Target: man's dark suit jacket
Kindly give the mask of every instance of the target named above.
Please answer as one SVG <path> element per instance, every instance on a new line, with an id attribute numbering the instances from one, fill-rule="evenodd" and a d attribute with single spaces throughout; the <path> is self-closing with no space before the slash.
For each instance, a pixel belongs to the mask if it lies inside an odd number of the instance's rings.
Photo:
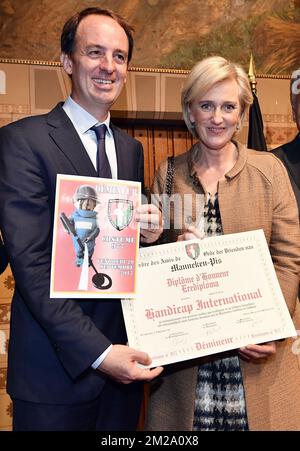
<path id="1" fill-rule="evenodd" d="M 298 206 L 299 216 L 300 221 L 300 134 L 298 134 L 294 140 L 281 146 L 277 148 L 272 151 L 284 164 L 288 172 L 290 179 L 296 198 Z M 300 301 L 300 283 L 299 286 L 299 292 L 298 296 Z"/>
<path id="2" fill-rule="evenodd" d="M 284 164 L 288 172 L 290 179 L 297 201 L 299 212 L 299 218 L 300 216 L 300 135 L 298 134 L 294 140 L 281 146 L 277 148 L 272 151 Z"/>
<path id="3" fill-rule="evenodd" d="M 105 385 L 106 377 L 98 371 L 93 370 L 89 367 L 111 343 L 126 344 L 127 338 L 119 300 L 94 300 L 49 299 L 50 266 L 56 179 L 57 173 L 85 176 L 98 176 L 80 139 L 60 103 L 48 114 L 23 119 L 0 129 L 0 212 L 1 228 L 15 279 L 16 287 L 12 303 L 8 369 L 8 391 L 11 397 L 32 402 L 58 404 L 70 404 L 86 402 L 97 397 Z M 116 148 L 119 179 L 143 182 L 143 151 L 140 143 L 112 125 Z M 137 390 L 141 390 L 141 384 L 136 384 Z"/>
<path id="4" fill-rule="evenodd" d="M 2 241 L 1 236 L 0 238 L 0 274 L 2 274 L 5 270 L 8 264 L 7 256 L 6 253 L 5 248 Z"/>

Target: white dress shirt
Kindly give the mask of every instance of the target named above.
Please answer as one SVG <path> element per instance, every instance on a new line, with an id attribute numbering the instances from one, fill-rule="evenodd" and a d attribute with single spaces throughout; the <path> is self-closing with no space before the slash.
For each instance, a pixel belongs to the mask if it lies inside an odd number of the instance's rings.
<path id="1" fill-rule="evenodd" d="M 65 102 L 63 108 L 73 124 L 96 170 L 97 170 L 97 140 L 95 132 L 89 128 L 105 124 L 107 128 L 105 139 L 105 148 L 110 166 L 113 179 L 117 179 L 117 161 L 115 144 L 113 134 L 110 128 L 110 114 L 109 112 L 107 118 L 103 123 L 98 122 L 96 118 L 89 113 L 77 103 L 69 96 Z"/>

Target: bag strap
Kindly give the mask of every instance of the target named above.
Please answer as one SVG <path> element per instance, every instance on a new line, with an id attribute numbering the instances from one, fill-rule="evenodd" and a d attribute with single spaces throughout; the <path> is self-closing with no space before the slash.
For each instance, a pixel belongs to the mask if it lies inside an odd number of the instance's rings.
<path id="1" fill-rule="evenodd" d="M 167 161 L 168 163 L 166 176 L 165 189 L 166 194 L 170 197 L 171 197 L 172 193 L 173 180 L 174 170 L 174 156 L 170 156 L 172 157 L 168 157 Z"/>

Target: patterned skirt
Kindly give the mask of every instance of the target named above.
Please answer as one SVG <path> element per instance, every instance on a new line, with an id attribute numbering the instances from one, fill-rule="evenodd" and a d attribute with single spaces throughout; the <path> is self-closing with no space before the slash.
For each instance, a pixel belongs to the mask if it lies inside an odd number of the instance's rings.
<path id="1" fill-rule="evenodd" d="M 193 430 L 200 431 L 237 431 L 248 430 L 248 425 L 242 377 L 238 356 L 234 356 L 213 361 L 199 366 L 198 371 L 195 405 Z"/>

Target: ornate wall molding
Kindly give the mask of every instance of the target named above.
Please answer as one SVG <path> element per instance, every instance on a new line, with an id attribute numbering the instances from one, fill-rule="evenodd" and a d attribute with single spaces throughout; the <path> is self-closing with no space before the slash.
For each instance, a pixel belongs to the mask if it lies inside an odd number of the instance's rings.
<path id="1" fill-rule="evenodd" d="M 136 67 L 132 66 L 134 67 L 129 67 L 128 71 L 136 72 L 140 72 L 169 74 L 173 74 L 178 75 L 176 74 L 185 75 L 191 71 L 182 69 L 173 69 L 141 67 Z M 28 60 L 24 59 L 16 59 L 0 58 L 0 63 L 15 64 L 26 64 L 44 66 L 50 66 L 61 67 L 61 63 L 57 61 Z M 286 75 L 259 74 L 256 75 L 257 78 L 276 79 L 290 79 L 290 76 Z"/>

